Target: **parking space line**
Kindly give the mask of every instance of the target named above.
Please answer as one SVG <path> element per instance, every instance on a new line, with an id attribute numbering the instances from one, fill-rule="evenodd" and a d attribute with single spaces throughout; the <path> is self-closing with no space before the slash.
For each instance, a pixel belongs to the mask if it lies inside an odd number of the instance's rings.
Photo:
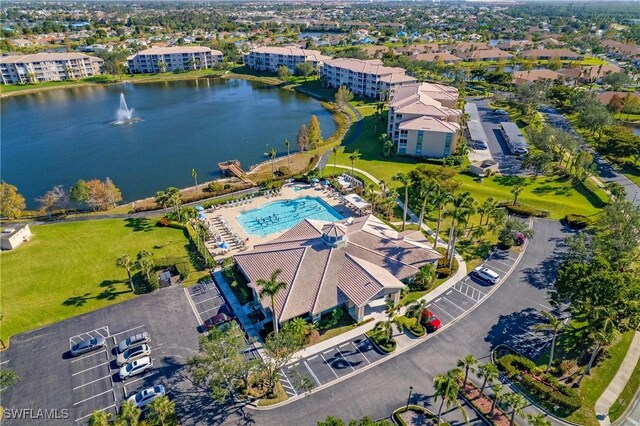
<path id="1" fill-rule="evenodd" d="M 200 322 L 201 324 L 201 317 L 200 317 L 196 308 L 194 304 L 187 288 L 185 288 L 183 289 L 187 298 L 187 300 L 192 309 L 193 312 L 199 324 Z"/>
<path id="2" fill-rule="evenodd" d="M 460 290 L 456 288 L 455 289 L 455 290 L 464 296 L 475 302 L 478 302 L 475 299 L 469 296 Z"/>
<path id="3" fill-rule="evenodd" d="M 283 377 L 289 385 L 288 387 L 293 390 L 294 394 L 294 396 L 296 396 L 298 395 L 297 391 L 293 386 L 293 385 L 286 374 L 283 369 L 279 370 L 281 371 Z M 283 386 L 284 388 L 284 385 Z M 286 390 L 285 391 L 286 393 Z"/>
<path id="4" fill-rule="evenodd" d="M 450 295 L 448 294 L 452 293 L 453 290 L 449 290 L 449 291 L 445 293 L 445 296 Z"/>
<path id="5" fill-rule="evenodd" d="M 353 371 L 355 371 L 355 370 L 351 364 L 342 353 L 339 349 L 340 348 L 336 348 L 336 349 L 340 354 L 340 355 L 344 361 L 346 361 L 348 365 L 352 368 Z"/>
<path id="6" fill-rule="evenodd" d="M 219 296 L 214 296 L 210 298 L 204 300 L 193 304 L 197 305 L 196 306 L 202 303 L 203 303 L 216 299 L 221 299 L 222 297 L 218 295 Z"/>
<path id="7" fill-rule="evenodd" d="M 75 403 L 74 402 L 74 406 L 76 406 L 90 400 L 107 393 L 112 392 L 112 388 L 108 390 L 103 392 L 92 396 L 90 397 Z"/>
<path id="8" fill-rule="evenodd" d="M 336 377 L 337 378 L 339 377 L 332 367 L 331 366 L 326 360 L 322 354 L 320 354 L 320 355 L 324 361 L 327 366 L 329 367 Z"/>
<path id="9" fill-rule="evenodd" d="M 130 332 L 137 329 L 141 328 L 145 326 L 145 324 L 144 324 L 137 326 L 120 332 L 112 334 L 108 337 L 114 337 L 118 335 Z"/>
<path id="10" fill-rule="evenodd" d="M 371 364 L 371 360 L 370 362 L 367 357 L 364 354 L 352 340 L 351 343 L 357 350 L 365 359 L 368 363 L 369 364 Z"/>
<path id="11" fill-rule="evenodd" d="M 100 354 L 107 353 L 107 351 L 105 350 L 101 350 L 103 351 L 93 353 L 80 358 L 77 358 L 71 361 L 71 363 L 74 363 L 91 357 Z"/>
<path id="12" fill-rule="evenodd" d="M 138 378 L 133 380 L 127 381 L 127 385 L 129 385 L 138 382 L 142 380 L 150 377 L 160 372 L 159 370 L 155 370 L 149 374 L 142 375 L 142 376 Z"/>
<path id="13" fill-rule="evenodd" d="M 308 358 L 307 360 L 309 360 L 309 361 L 318 357 L 317 353 L 316 355 L 313 356 Z"/>
<path id="14" fill-rule="evenodd" d="M 103 380 L 111 376 L 110 374 L 108 375 L 94 380 L 90 382 L 85 383 L 81 385 L 74 387 L 73 390 L 76 390 L 83 387 Z"/>
<path id="15" fill-rule="evenodd" d="M 450 303 L 456 307 L 456 308 L 460 309 L 463 313 L 466 312 L 466 309 L 463 308 L 458 305 L 449 299 L 445 297 L 444 296 L 444 300 L 445 300 L 449 303 Z"/>
<path id="16" fill-rule="evenodd" d="M 110 364 L 110 362 L 108 361 L 103 363 L 102 363 L 88 368 L 72 374 L 72 376 L 76 376 L 77 375 L 93 369 L 106 365 Z"/>
<path id="17" fill-rule="evenodd" d="M 91 413 L 79 418 L 74 421 L 77 422 L 78 422 L 86 418 L 91 416 L 95 411 L 105 411 L 112 408 L 116 407 L 116 405 L 115 403 L 107 407 L 101 409 L 95 410 Z"/>
<path id="18" fill-rule="evenodd" d="M 206 313 L 207 312 L 215 310 L 219 308 L 218 306 L 202 311 L 198 311 L 200 315 L 202 315 Z"/>
<path id="19" fill-rule="evenodd" d="M 495 259 L 495 260 L 492 261 L 499 263 L 508 267 L 509 269 L 512 265 L 512 264 L 504 262 L 505 261 Z"/>
<path id="20" fill-rule="evenodd" d="M 307 363 L 306 359 L 303 363 L 307 369 L 319 386 L 321 385 L 321 383 L 310 367 Z M 310 357 L 309 359 L 311 359 Z"/>
<path id="21" fill-rule="evenodd" d="M 2 365 L 9 362 L 11 360 L 7 360 L 0 362 L 0 365 Z"/>
<path id="22" fill-rule="evenodd" d="M 447 312 L 446 311 L 445 309 L 438 305 L 434 302 L 434 305 L 441 311 L 452 319 L 453 319 L 457 318 L 453 316 Z"/>

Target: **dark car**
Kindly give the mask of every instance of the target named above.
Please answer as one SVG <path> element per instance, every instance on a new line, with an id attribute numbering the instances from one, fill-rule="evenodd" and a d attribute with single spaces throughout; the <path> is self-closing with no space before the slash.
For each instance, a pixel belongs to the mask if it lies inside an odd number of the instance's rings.
<path id="1" fill-rule="evenodd" d="M 92 351 L 105 346 L 107 341 L 101 335 L 100 337 L 88 339 L 82 341 L 72 346 L 71 351 L 71 356 L 78 356 Z"/>
<path id="2" fill-rule="evenodd" d="M 204 327 L 206 330 L 210 330 L 215 327 L 233 320 L 233 318 L 227 314 L 225 313 L 220 313 L 204 321 Z"/>
<path id="3" fill-rule="evenodd" d="M 421 322 L 426 328 L 428 332 L 433 332 L 437 330 L 442 326 L 442 322 L 429 310 L 423 310 L 421 314 Z"/>

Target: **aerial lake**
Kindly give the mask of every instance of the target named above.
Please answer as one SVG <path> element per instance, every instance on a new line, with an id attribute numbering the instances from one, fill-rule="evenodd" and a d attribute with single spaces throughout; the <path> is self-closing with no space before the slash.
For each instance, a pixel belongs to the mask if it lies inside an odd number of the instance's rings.
<path id="1" fill-rule="evenodd" d="M 296 135 L 301 124 L 309 122 L 312 114 L 318 115 L 325 139 L 337 129 L 332 116 L 318 101 L 288 90 L 267 87 L 259 83 L 243 80 L 200 79 L 157 83 L 111 85 L 64 89 L 5 98 L 1 103 L 1 179 L 18 187 L 30 208 L 37 206 L 34 199 L 56 185 L 62 185 L 68 190 L 78 179 L 111 178 L 122 191 L 124 200 L 129 201 L 147 197 L 170 186 L 184 187 L 193 185 L 191 170 L 195 167 L 200 182 L 219 177 L 218 162 L 233 159 L 241 160 L 243 169 L 248 170 L 250 165 L 269 160 L 264 154 L 275 147 L 279 155 L 286 154 L 285 139 L 290 140 L 292 152 L 296 145 Z M 132 117 L 140 121 L 114 125 L 122 93 L 129 109 L 133 109 Z"/>

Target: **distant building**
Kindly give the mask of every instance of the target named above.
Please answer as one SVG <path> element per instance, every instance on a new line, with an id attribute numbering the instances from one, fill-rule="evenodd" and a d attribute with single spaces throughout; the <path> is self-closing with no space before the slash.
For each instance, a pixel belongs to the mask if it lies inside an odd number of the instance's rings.
<path id="1" fill-rule="evenodd" d="M 298 47 L 278 47 L 266 46 L 250 50 L 243 58 L 244 63 L 248 68 L 260 71 L 277 72 L 279 67 L 283 65 L 288 67 L 291 72 L 295 72 L 295 67 L 298 63 L 309 62 L 316 70 L 325 61 L 331 58 L 324 55 L 318 50 L 303 49 Z"/>
<path id="2" fill-rule="evenodd" d="M 521 56 L 528 59 L 535 60 L 550 60 L 554 59 L 567 60 L 578 60 L 582 58 L 582 55 L 579 54 L 568 49 L 534 49 L 522 52 L 521 51 Z"/>
<path id="3" fill-rule="evenodd" d="M 422 83 L 399 88 L 394 93 L 389 106 L 387 133 L 393 142 L 399 154 L 435 158 L 447 157 L 455 152 L 461 128 L 459 123 L 462 111 L 454 108 L 459 96 L 457 88 L 438 84 Z"/>
<path id="4" fill-rule="evenodd" d="M 12 250 L 16 248 L 26 241 L 29 241 L 32 235 L 28 223 L 23 225 L 14 226 L 3 229 L 0 235 L 0 248 L 3 250 Z"/>
<path id="5" fill-rule="evenodd" d="M 409 59 L 413 61 L 436 62 L 441 62 L 447 64 L 455 63 L 461 61 L 462 59 L 458 57 L 447 52 L 431 52 L 427 53 L 421 53 L 414 55 L 409 56 Z"/>
<path id="6" fill-rule="evenodd" d="M 66 80 L 90 77 L 101 73 L 102 59 L 77 53 L 40 53 L 35 54 L 0 57 L 0 72 L 3 84 L 36 83 L 41 82 Z"/>
<path id="7" fill-rule="evenodd" d="M 512 54 L 497 48 L 492 49 L 480 50 L 471 50 L 461 53 L 457 53 L 457 55 L 466 61 L 494 61 L 510 59 L 514 56 Z"/>
<path id="8" fill-rule="evenodd" d="M 543 80 L 547 80 L 552 81 L 564 78 L 563 77 L 562 74 L 548 69 L 536 69 L 538 70 L 519 71 L 513 72 L 513 83 L 517 85 Z"/>
<path id="9" fill-rule="evenodd" d="M 330 60 L 324 62 L 320 69 L 320 77 L 326 87 L 338 88 L 345 85 L 354 94 L 371 98 L 380 98 L 392 93 L 396 89 L 404 85 L 416 83 L 416 79 L 406 75 L 404 68 L 384 66 L 380 60 L 362 60 L 347 58 L 339 58 Z"/>
<path id="10" fill-rule="evenodd" d="M 151 73 L 208 69 L 223 61 L 223 57 L 222 52 L 201 46 L 175 46 L 171 47 L 155 47 L 141 51 L 127 58 L 127 64 L 130 73 Z"/>

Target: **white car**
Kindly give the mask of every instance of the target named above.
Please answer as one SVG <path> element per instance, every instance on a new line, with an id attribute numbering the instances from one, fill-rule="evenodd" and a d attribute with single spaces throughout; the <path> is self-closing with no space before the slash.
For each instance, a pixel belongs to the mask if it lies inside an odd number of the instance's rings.
<path id="1" fill-rule="evenodd" d="M 132 376 L 144 373 L 150 370 L 153 366 L 152 360 L 148 357 L 144 357 L 125 365 L 120 368 L 119 375 L 120 379 L 124 381 Z"/>
<path id="2" fill-rule="evenodd" d="M 137 408 L 142 408 L 156 399 L 165 395 L 165 389 L 163 385 L 158 385 L 145 389 L 135 394 L 128 398 L 128 402 L 133 402 Z"/>
<path id="3" fill-rule="evenodd" d="M 496 284 L 499 281 L 500 277 L 496 272 L 486 267 L 479 266 L 474 269 L 473 274 L 477 277 L 483 280 L 492 284 Z"/>
<path id="4" fill-rule="evenodd" d="M 125 364 L 130 363 L 136 360 L 146 356 L 150 356 L 151 352 L 149 345 L 143 344 L 138 346 L 132 347 L 126 350 L 122 353 L 118 354 L 116 361 L 116 363 L 119 367 Z"/>

